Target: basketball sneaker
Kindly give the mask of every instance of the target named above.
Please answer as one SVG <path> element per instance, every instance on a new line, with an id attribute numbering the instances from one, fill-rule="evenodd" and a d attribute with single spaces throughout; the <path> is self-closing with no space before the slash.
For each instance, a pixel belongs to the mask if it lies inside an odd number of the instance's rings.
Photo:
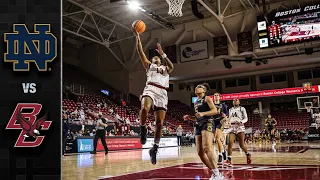
<path id="1" fill-rule="evenodd" d="M 218 174 L 212 174 L 212 175 L 209 180 L 224 180 L 224 175 L 223 177 L 222 173 L 219 172 Z"/>
<path id="2" fill-rule="evenodd" d="M 222 162 L 223 160 L 223 156 L 222 155 L 218 155 L 218 165 L 220 168 L 223 164 Z"/>
<path id="3" fill-rule="evenodd" d="M 247 164 L 251 164 L 252 160 L 251 159 L 251 154 L 249 152 L 247 155 L 246 153 L 247 159 Z"/>
<path id="4" fill-rule="evenodd" d="M 158 148 L 159 146 L 155 144 L 153 146 L 149 151 L 150 159 L 152 164 L 155 165 L 157 161 L 156 158 L 158 152 Z"/>
<path id="5" fill-rule="evenodd" d="M 140 141 L 143 146 L 146 142 L 147 140 L 147 130 L 146 126 L 140 126 Z"/>
<path id="6" fill-rule="evenodd" d="M 227 159 L 225 162 L 225 165 L 229 167 L 232 167 L 233 166 L 231 160 Z"/>
<path id="7" fill-rule="evenodd" d="M 227 158 L 226 150 L 223 150 L 222 154 L 223 156 L 223 160 L 226 160 Z"/>

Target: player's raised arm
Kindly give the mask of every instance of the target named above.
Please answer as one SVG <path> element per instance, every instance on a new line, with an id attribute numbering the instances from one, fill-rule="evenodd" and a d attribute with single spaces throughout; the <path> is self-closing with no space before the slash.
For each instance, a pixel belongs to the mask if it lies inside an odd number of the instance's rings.
<path id="1" fill-rule="evenodd" d="M 159 56 L 160 54 L 165 62 L 167 69 L 168 73 L 171 73 L 172 72 L 174 68 L 173 64 L 167 56 L 163 51 L 163 50 L 160 44 L 158 42 L 157 45 L 157 49 L 156 49 L 159 54 Z"/>
<path id="2" fill-rule="evenodd" d="M 151 63 L 146 56 L 143 50 L 142 44 L 140 38 L 139 34 L 138 33 L 134 27 L 134 26 L 133 24 L 132 29 L 133 32 L 136 36 L 136 44 L 138 53 L 140 57 L 140 59 L 142 63 L 145 68 L 145 69 L 149 69 L 149 67 Z"/>

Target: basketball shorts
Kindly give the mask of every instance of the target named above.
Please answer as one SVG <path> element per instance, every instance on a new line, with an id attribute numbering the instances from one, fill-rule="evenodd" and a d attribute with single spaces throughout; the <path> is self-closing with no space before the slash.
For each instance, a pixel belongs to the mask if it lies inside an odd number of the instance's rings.
<path id="1" fill-rule="evenodd" d="M 224 129 L 224 133 L 227 134 L 232 133 L 237 134 L 243 132 L 245 132 L 245 126 L 241 125 L 242 126 L 236 125 L 229 125 L 231 126 L 227 129 Z"/>
<path id="2" fill-rule="evenodd" d="M 195 130 L 195 135 L 201 135 L 201 132 L 205 130 L 210 132 L 214 133 L 215 129 L 215 125 L 213 121 L 214 120 L 207 120 L 203 122 L 197 122 Z"/>
<path id="3" fill-rule="evenodd" d="M 268 131 L 270 131 L 274 129 L 274 126 L 270 125 L 268 125 Z"/>
<path id="4" fill-rule="evenodd" d="M 215 128 L 217 129 L 221 129 L 222 131 L 222 127 L 221 120 L 214 120 Z"/>
<path id="5" fill-rule="evenodd" d="M 168 97 L 167 92 L 165 89 L 162 89 L 158 87 L 151 85 L 146 85 L 146 87 L 144 89 L 143 93 L 140 97 L 142 107 L 144 102 L 142 101 L 143 97 L 149 97 L 152 99 L 153 103 L 152 105 L 154 110 L 167 110 L 168 101 Z"/>

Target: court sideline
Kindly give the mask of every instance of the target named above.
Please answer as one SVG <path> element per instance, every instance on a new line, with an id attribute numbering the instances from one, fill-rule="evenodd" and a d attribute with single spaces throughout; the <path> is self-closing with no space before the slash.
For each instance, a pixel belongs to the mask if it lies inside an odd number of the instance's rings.
<path id="1" fill-rule="evenodd" d="M 156 166 L 152 165 L 149 160 L 148 149 L 124 151 L 115 151 L 111 152 L 107 155 L 100 153 L 93 155 L 86 153 L 82 154 L 70 155 L 62 157 L 62 180 L 93 180 L 100 179 L 113 180 L 128 179 L 132 180 L 137 179 L 155 179 L 159 180 L 163 179 L 209 179 L 210 173 L 199 161 L 195 147 L 172 147 L 170 148 L 161 148 L 159 152 L 159 160 Z M 234 167 L 230 168 L 221 168 L 227 179 L 307 179 L 313 180 L 320 179 L 320 143 L 314 143 L 302 142 L 300 143 L 285 143 L 277 144 L 274 149 L 270 144 L 252 144 L 248 145 L 248 150 L 252 152 L 253 160 L 251 165 L 246 165 L 245 153 L 239 152 L 238 145 L 235 145 L 233 156 Z"/>

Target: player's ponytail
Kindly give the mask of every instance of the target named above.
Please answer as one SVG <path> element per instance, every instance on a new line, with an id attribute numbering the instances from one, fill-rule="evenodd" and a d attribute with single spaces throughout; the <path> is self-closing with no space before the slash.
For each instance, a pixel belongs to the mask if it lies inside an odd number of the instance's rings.
<path id="1" fill-rule="evenodd" d="M 210 90 L 210 85 L 207 83 L 203 83 L 202 86 L 204 86 L 206 88 L 206 92 L 207 94 Z"/>

